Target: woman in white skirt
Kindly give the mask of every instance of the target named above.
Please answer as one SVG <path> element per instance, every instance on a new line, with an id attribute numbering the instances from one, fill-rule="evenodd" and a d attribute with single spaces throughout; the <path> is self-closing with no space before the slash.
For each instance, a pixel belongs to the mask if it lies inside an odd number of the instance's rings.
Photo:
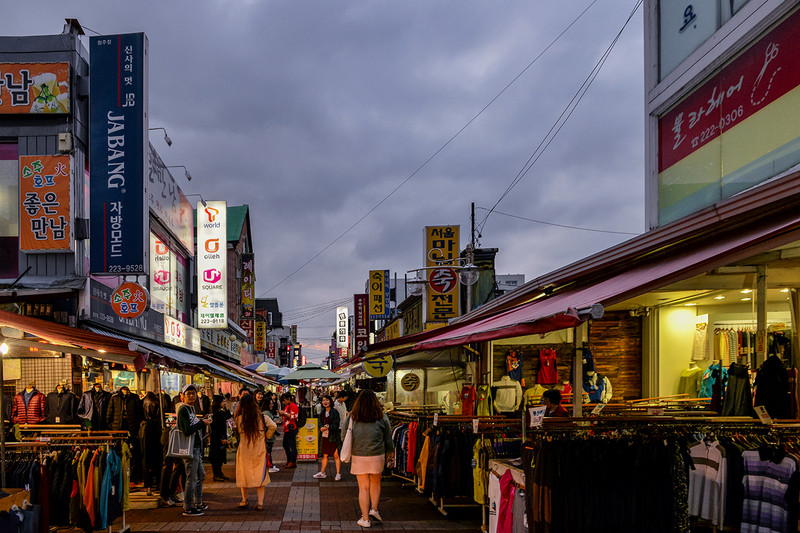
<path id="1" fill-rule="evenodd" d="M 362 516 L 356 523 L 362 527 L 371 527 L 370 517 L 379 521 L 383 521 L 377 509 L 381 487 L 381 475 L 387 461 L 394 456 L 394 446 L 391 436 L 390 424 L 373 390 L 363 390 L 356 399 L 350 414 L 346 419 L 344 427 L 349 429 L 352 418 L 352 446 L 351 473 L 357 477 L 359 489 L 359 503 Z"/>

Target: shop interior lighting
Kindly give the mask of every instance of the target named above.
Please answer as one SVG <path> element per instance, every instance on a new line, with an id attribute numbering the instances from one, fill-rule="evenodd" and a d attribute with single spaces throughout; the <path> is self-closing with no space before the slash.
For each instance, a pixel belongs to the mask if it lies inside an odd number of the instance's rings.
<path id="1" fill-rule="evenodd" d="M 5 355 L 8 353 L 9 349 L 9 347 L 7 343 L 3 341 L 4 342 L 0 343 L 0 355 Z"/>
<path id="2" fill-rule="evenodd" d="M 741 298 L 741 301 L 750 301 L 753 299 L 749 297 L 744 297 L 746 298 Z"/>
<path id="3" fill-rule="evenodd" d="M 781 293 L 787 293 L 791 290 L 787 288 L 785 288 L 780 290 Z"/>
<path id="4" fill-rule="evenodd" d="M 683 305 L 688 306 L 696 306 L 697 304 L 698 303 L 691 302 L 690 303 L 686 303 Z"/>
<path id="5" fill-rule="evenodd" d="M 149 131 L 162 130 L 164 131 L 164 139 L 168 146 L 172 146 L 172 141 L 170 137 L 169 137 L 165 128 L 161 127 L 157 127 L 155 128 L 149 128 Z"/>
<path id="6" fill-rule="evenodd" d="M 743 294 L 747 294 L 752 293 L 752 289 L 744 289 L 740 291 Z"/>
<path id="7" fill-rule="evenodd" d="M 721 296 L 722 295 L 718 296 L 715 296 L 714 299 L 716 300 L 720 300 L 725 299 L 725 296 Z"/>

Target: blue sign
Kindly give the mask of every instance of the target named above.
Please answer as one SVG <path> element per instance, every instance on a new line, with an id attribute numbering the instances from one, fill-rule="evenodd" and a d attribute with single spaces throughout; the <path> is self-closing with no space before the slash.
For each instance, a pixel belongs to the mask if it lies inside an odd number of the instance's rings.
<path id="1" fill-rule="evenodd" d="M 147 148 L 147 39 L 144 33 L 90 37 L 90 238 L 90 271 L 95 274 L 147 274 L 149 270 L 149 217 L 146 190 Z"/>

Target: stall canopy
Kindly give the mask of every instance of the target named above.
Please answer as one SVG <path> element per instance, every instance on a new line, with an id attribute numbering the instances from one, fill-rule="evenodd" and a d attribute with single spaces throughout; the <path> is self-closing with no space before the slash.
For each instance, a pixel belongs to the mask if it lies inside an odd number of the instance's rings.
<path id="1" fill-rule="evenodd" d="M 155 359 L 160 359 L 163 364 L 170 367 L 177 367 L 198 373 L 205 371 L 222 379 L 243 382 L 253 387 L 253 382 L 233 373 L 210 361 L 198 355 L 188 352 L 163 346 L 123 335 L 115 332 L 106 331 L 89 327 L 92 331 L 100 335 L 130 343 L 134 343 L 144 350 L 148 351 L 153 354 Z M 137 366 L 137 370 L 141 369 Z"/>
<path id="2" fill-rule="evenodd" d="M 689 249 L 677 249 L 666 257 L 661 256 L 650 261 L 639 264 L 622 273 L 584 287 L 575 288 L 462 326 L 451 328 L 447 331 L 419 342 L 414 346 L 414 350 L 429 350 L 532 334 L 543 333 L 577 325 L 581 320 L 577 311 L 598 304 L 607 307 L 645 293 L 771 249 L 800 237 L 800 216 L 795 216 L 791 220 L 779 222 L 717 236 L 713 239 Z"/>
<path id="3" fill-rule="evenodd" d="M 16 314 L 5 311 L 0 311 L 0 326 L 13 329 L 38 339 L 24 338 L 6 338 L 6 343 L 23 345 L 27 343 L 45 341 L 55 346 L 46 348 L 52 350 L 89 356 L 94 358 L 127 364 L 144 364 L 143 354 L 128 349 L 128 343 L 119 339 L 115 339 L 90 331 L 80 329 L 36 318 Z M 41 348 L 41 343 L 36 345 Z"/>

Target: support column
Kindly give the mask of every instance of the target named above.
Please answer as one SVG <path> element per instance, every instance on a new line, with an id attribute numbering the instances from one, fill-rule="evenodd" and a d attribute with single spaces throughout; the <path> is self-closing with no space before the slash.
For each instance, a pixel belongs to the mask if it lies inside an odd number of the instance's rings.
<path id="1" fill-rule="evenodd" d="M 582 353 L 583 343 L 588 341 L 588 322 L 583 322 L 574 328 L 573 336 L 574 344 L 573 371 L 573 410 L 572 414 L 573 418 L 579 418 L 583 416 L 582 405 L 582 395 L 583 389 L 582 385 L 583 367 Z"/>
<path id="2" fill-rule="evenodd" d="M 756 296 L 757 300 L 756 304 L 757 326 L 756 357 L 756 364 L 758 368 L 766 360 L 767 330 L 767 283 L 766 266 L 757 266 L 757 271 Z"/>

